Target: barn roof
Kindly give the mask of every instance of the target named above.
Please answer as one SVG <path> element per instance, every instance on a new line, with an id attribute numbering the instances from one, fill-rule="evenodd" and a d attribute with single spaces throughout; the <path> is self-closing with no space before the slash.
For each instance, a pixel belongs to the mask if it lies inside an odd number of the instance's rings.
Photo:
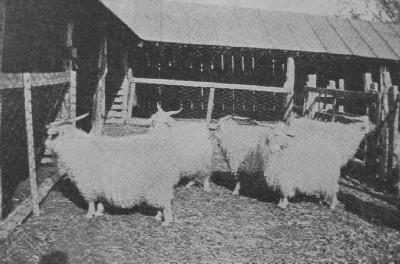
<path id="1" fill-rule="evenodd" d="M 400 60 L 400 25 L 385 23 L 303 14 L 285 12 L 233 7 L 154 0 L 100 0 L 103 4 L 142 39 L 148 41 L 167 42 L 174 43 L 269 49 L 348 55 L 394 60 Z"/>

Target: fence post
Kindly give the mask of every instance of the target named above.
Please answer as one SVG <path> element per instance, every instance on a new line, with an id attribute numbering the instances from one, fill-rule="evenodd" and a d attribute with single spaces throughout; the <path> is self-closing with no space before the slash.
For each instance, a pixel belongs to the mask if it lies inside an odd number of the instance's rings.
<path id="1" fill-rule="evenodd" d="M 304 116 L 306 114 L 306 110 L 312 105 L 318 96 L 319 95 L 317 93 L 309 92 L 305 93 L 305 94 L 304 102 L 303 113 Z M 308 80 L 306 84 L 307 87 L 317 87 L 317 75 L 315 74 L 312 74 L 308 75 Z M 314 118 L 315 112 L 315 106 L 311 108 L 309 113 L 306 115 L 312 119 Z"/>
<path id="2" fill-rule="evenodd" d="M 127 111 L 126 120 L 131 119 L 132 117 L 132 115 L 133 107 L 137 105 L 136 88 L 136 84 L 133 77 L 132 69 L 130 68 L 129 67 L 128 74 L 128 82 L 127 107 Z"/>
<path id="3" fill-rule="evenodd" d="M 344 91 L 345 89 L 345 80 L 343 79 L 339 79 L 338 85 L 338 89 Z M 344 100 L 340 106 L 339 104 L 338 110 L 340 113 L 344 113 L 344 106 L 345 102 Z"/>
<path id="4" fill-rule="evenodd" d="M 365 152 L 364 165 L 370 173 L 370 170 L 376 166 L 376 151 L 377 145 L 375 139 L 371 133 L 367 133 L 365 137 L 365 141 L 364 152 Z M 363 74 L 363 82 L 364 92 L 366 93 L 370 91 L 375 89 L 373 85 L 372 74 L 367 72 Z M 366 113 L 369 118 L 371 118 L 370 108 L 368 104 L 366 108 Z M 378 101 L 378 107 L 376 108 L 379 108 L 379 98 Z"/>
<path id="5" fill-rule="evenodd" d="M 290 116 L 291 115 L 294 102 L 293 103 L 295 77 L 295 65 L 294 58 L 292 57 L 288 57 L 287 60 L 287 65 L 286 80 L 284 84 L 284 89 L 287 89 L 288 92 L 286 98 L 285 110 L 284 117 L 284 121 L 286 121 Z"/>
<path id="6" fill-rule="evenodd" d="M 379 172 L 379 177 L 382 179 L 386 179 L 387 174 L 388 170 L 389 150 L 389 134 L 388 119 L 386 118 L 389 113 L 389 101 L 388 94 L 391 83 L 390 79 L 390 75 L 385 69 L 381 68 L 380 81 L 380 91 L 382 95 L 381 117 L 380 122 L 384 122 L 382 126 L 381 135 L 381 140 L 382 146 L 381 144 L 382 153 L 380 161 Z"/>
<path id="7" fill-rule="evenodd" d="M 92 132 L 95 134 L 100 135 L 102 134 L 103 126 L 105 115 L 105 100 L 106 92 L 105 94 L 106 84 L 106 78 L 108 70 L 107 53 L 107 38 L 104 34 L 102 41 L 100 49 L 100 53 L 98 63 L 98 67 L 100 70 L 100 74 L 96 90 L 94 96 L 93 112 L 92 125 Z"/>
<path id="8" fill-rule="evenodd" d="M 389 136 L 389 158 L 388 163 L 389 173 L 393 173 L 393 163 L 394 155 L 396 155 L 397 143 L 398 136 L 399 120 L 399 112 L 398 87 L 396 86 L 392 86 L 389 90 L 389 102 L 391 118 L 390 117 Z M 393 179 L 396 180 L 395 183 L 399 179 Z M 395 175 L 395 178 L 397 178 L 397 175 Z"/>
<path id="9" fill-rule="evenodd" d="M 34 142 L 33 131 L 32 108 L 31 80 L 31 76 L 30 73 L 23 73 L 24 91 L 25 118 L 27 141 L 28 155 L 29 167 L 29 171 L 31 191 L 32 203 L 33 212 L 35 216 L 39 216 L 40 212 L 39 207 L 39 202 L 37 186 L 35 157 Z"/>
<path id="10" fill-rule="evenodd" d="M 2 90 L 0 90 L 0 221 L 2 220 L 3 216 L 3 187 L 2 183 L 3 179 L 2 171 L 3 161 L 3 154 L 2 150 L 3 146 L 2 135 L 2 99 L 3 101 L 2 94 Z"/>
<path id="11" fill-rule="evenodd" d="M 335 122 L 336 116 L 337 98 L 335 96 L 331 96 L 332 98 L 332 105 L 330 108 L 328 103 L 327 111 L 328 110 L 332 109 L 332 114 L 331 121 L 334 122 Z M 328 89 L 336 89 L 336 81 L 330 79 Z M 329 96 L 324 96 L 327 97 Z"/>
<path id="12" fill-rule="evenodd" d="M 212 118 L 212 114 L 214 105 L 214 98 L 215 92 L 215 88 L 210 88 L 209 95 L 208 105 L 207 110 L 207 115 L 206 119 L 208 123 L 210 123 Z"/>

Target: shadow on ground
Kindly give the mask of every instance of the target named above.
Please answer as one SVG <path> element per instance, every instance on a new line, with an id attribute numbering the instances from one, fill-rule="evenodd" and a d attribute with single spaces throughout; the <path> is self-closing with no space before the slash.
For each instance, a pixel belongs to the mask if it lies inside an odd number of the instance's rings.
<path id="1" fill-rule="evenodd" d="M 70 264 L 69 258 L 67 254 L 63 252 L 59 251 L 54 251 L 41 257 L 39 264 Z"/>

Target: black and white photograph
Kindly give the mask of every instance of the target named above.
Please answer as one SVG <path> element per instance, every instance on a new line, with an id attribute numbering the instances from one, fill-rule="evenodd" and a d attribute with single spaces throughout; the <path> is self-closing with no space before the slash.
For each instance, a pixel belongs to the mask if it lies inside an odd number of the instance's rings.
<path id="1" fill-rule="evenodd" d="M 223 263 L 272 264 L 310 263 L 333 264 L 400 264 L 400 0 L 0 0 L 0 264 L 42 264 Z"/>

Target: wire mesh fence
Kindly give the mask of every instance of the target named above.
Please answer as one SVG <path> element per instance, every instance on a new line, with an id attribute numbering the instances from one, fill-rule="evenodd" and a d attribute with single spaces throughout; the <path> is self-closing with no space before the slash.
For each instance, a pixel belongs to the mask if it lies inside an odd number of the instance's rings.
<path id="1" fill-rule="evenodd" d="M 136 84 L 136 93 L 137 103 L 132 112 L 133 117 L 148 118 L 157 110 L 156 103 L 161 102 L 162 107 L 167 110 L 183 108 L 183 110 L 176 116 L 177 118 L 196 119 L 206 118 L 209 98 L 210 88 L 196 87 L 170 86 L 164 86 L 148 84 Z M 212 118 L 217 119 L 227 115 L 234 115 L 250 117 L 254 119 L 265 121 L 276 121 L 283 118 L 286 95 L 285 93 L 278 93 L 257 91 L 228 89 L 215 89 L 214 106 Z"/>
<path id="2" fill-rule="evenodd" d="M 0 164 L 2 185 L 2 217 L 7 216 L 19 202 L 31 194 L 29 188 L 20 188 L 29 177 L 26 116 L 25 117 L 24 91 L 23 84 L 21 84 L 22 74 L 2 74 L 0 80 L 0 107 L 1 111 L 0 128 L 1 138 L 0 142 L 1 156 L 1 160 Z M 44 73 L 42 74 L 31 74 L 32 90 L 32 108 L 34 151 L 37 165 L 38 165 L 45 151 L 44 144 L 46 137 L 46 125 L 51 122 L 54 121 L 63 106 L 63 100 L 70 86 L 65 73 L 59 74 Z"/>

